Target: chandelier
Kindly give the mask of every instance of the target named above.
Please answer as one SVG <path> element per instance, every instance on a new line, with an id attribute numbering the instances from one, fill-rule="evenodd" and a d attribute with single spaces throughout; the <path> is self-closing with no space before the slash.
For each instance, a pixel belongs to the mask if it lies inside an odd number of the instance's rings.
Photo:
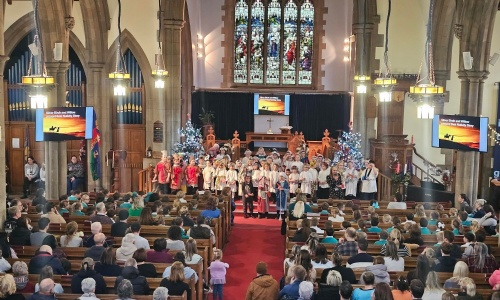
<path id="1" fill-rule="evenodd" d="M 391 0 L 388 0 L 388 12 L 386 22 L 385 34 L 385 38 L 384 61 L 385 73 L 380 72 L 379 77 L 375 79 L 373 85 L 374 89 L 379 90 L 379 102 L 391 102 L 392 98 L 392 89 L 397 83 L 396 79 L 392 77 L 390 70 L 389 63 L 388 51 L 389 31 L 389 23 L 391 12 Z"/>
<path id="2" fill-rule="evenodd" d="M 121 0 L 118 0 L 118 42 L 116 54 L 116 58 L 115 71 L 108 74 L 108 78 L 112 81 L 113 85 L 114 96 L 125 96 L 127 92 L 127 87 L 130 80 L 130 75 L 127 71 L 125 61 L 121 49 Z"/>
<path id="3" fill-rule="evenodd" d="M 432 41 L 432 19 L 435 0 L 431 0 L 430 2 L 426 38 L 424 58 L 422 60 L 416 82 L 415 86 L 410 86 L 410 91 L 408 96 L 414 100 L 418 107 L 418 111 L 417 118 L 424 119 L 430 119 L 434 117 L 434 107 L 443 101 L 445 96 L 444 88 L 435 83 L 435 79 L 433 62 Z"/>
<path id="4" fill-rule="evenodd" d="M 26 92 L 30 98 L 31 107 L 32 109 L 41 108 L 47 108 L 48 104 L 48 94 L 55 86 L 55 82 L 54 77 L 47 75 L 45 64 L 44 50 L 41 41 L 41 35 L 39 29 L 39 21 L 38 4 L 39 0 L 35 0 L 34 5 L 34 12 L 35 34 L 33 43 L 28 46 L 31 52 L 28 68 L 26 76 L 22 76 L 22 80 L 19 84 Z M 35 59 L 36 63 L 33 63 Z"/>
<path id="5" fill-rule="evenodd" d="M 357 71 L 354 77 L 354 81 L 356 88 L 356 93 L 361 94 L 367 94 L 367 84 L 371 79 L 370 75 L 367 75 L 365 70 L 364 59 L 366 57 L 365 40 L 366 19 L 367 9 L 366 0 L 363 0 L 363 7 L 364 17 L 362 34 L 363 38 L 359 40 L 361 40 L 363 44 L 362 47 L 362 56 L 357 55 L 357 57 L 361 57 L 360 68 L 359 72 Z"/>
<path id="6" fill-rule="evenodd" d="M 155 79 L 155 88 L 159 89 L 163 89 L 165 86 L 165 78 L 168 77 L 168 71 L 165 70 L 162 54 L 161 49 L 160 35 L 161 31 L 161 0 L 159 0 L 159 12 L 158 16 L 159 22 L 158 33 L 157 37 L 158 41 L 158 54 L 155 55 L 155 67 L 153 71 L 152 70 L 152 75 Z"/>

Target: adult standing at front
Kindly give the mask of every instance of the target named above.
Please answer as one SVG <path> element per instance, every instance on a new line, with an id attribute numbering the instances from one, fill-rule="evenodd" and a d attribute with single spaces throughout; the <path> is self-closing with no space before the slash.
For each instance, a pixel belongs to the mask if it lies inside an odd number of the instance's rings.
<path id="1" fill-rule="evenodd" d="M 355 169 L 353 161 L 348 161 L 347 168 L 344 172 L 344 177 L 345 187 L 345 198 L 348 199 L 355 199 L 356 197 L 358 180 L 359 172 Z"/>
<path id="2" fill-rule="evenodd" d="M 329 186 L 329 198 L 334 199 L 342 199 L 343 197 L 343 192 L 342 185 L 343 183 L 341 174 L 338 173 L 338 169 L 337 166 L 333 166 L 329 169 L 331 170 L 330 175 L 327 176 L 326 180 Z"/>
<path id="3" fill-rule="evenodd" d="M 23 197 L 21 198 L 27 198 L 27 197 L 29 190 L 31 184 L 35 184 L 36 181 L 39 177 L 39 167 L 32 156 L 28 156 L 27 161 L 27 162 L 24 167 L 24 176 L 23 193 Z"/>
<path id="4" fill-rule="evenodd" d="M 366 168 L 361 174 L 361 179 L 362 183 L 361 188 L 361 199 L 366 200 L 375 200 L 375 195 L 377 191 L 377 184 L 376 180 L 378 176 L 379 170 L 375 166 L 374 160 L 369 160 Z"/>
<path id="5" fill-rule="evenodd" d="M 80 187 L 82 186 L 84 178 L 84 171 L 82 163 L 78 161 L 76 155 L 72 155 L 71 157 L 71 161 L 68 163 L 67 168 L 67 195 L 70 195 L 71 190 L 76 190 Z"/>

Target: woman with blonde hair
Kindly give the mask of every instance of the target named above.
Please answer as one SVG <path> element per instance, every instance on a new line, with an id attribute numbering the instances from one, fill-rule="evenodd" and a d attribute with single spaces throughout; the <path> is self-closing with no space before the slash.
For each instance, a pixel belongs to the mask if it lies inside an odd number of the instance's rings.
<path id="1" fill-rule="evenodd" d="M 330 221 L 334 222 L 338 222 L 340 223 L 344 221 L 344 217 L 339 214 L 339 209 L 336 207 L 332 207 L 330 211 L 331 216 L 327 219 Z"/>
<path id="2" fill-rule="evenodd" d="M 60 237 L 60 243 L 61 247 L 80 247 L 82 244 L 82 239 L 79 235 L 78 229 L 78 225 L 74 220 L 66 225 L 66 234 Z"/>
<path id="3" fill-rule="evenodd" d="M 383 224 L 392 224 L 392 216 L 388 214 L 384 214 L 383 217 Z"/>
<path id="4" fill-rule="evenodd" d="M 191 290 L 188 284 L 183 281 L 185 281 L 184 268 L 182 262 L 177 261 L 172 264 L 171 269 L 170 276 L 163 279 L 160 284 L 161 287 L 166 287 L 169 292 L 169 296 L 182 296 L 186 291 L 187 295 L 187 299 L 191 299 Z"/>
<path id="5" fill-rule="evenodd" d="M 319 237 L 317 233 L 315 232 L 311 232 L 307 240 L 306 239 L 306 244 L 301 247 L 301 249 L 303 249 L 308 250 L 310 254 L 313 254 L 315 251 L 319 243 Z"/>
<path id="6" fill-rule="evenodd" d="M 332 295 L 339 295 L 339 288 L 343 278 L 339 272 L 335 270 L 330 270 L 328 273 L 326 280 L 326 284 L 321 284 L 319 285 L 318 294 L 317 292 L 315 299 L 317 300 L 321 300 L 334 299 L 336 298 L 332 298 Z"/>
<path id="7" fill-rule="evenodd" d="M 474 233 L 476 233 L 480 228 L 481 230 L 481 226 L 480 226 L 478 221 L 474 220 L 472 222 L 471 220 L 470 230 Z"/>
<path id="8" fill-rule="evenodd" d="M 476 287 L 475 283 L 473 279 L 468 277 L 467 277 L 460 279 L 459 283 L 461 291 L 461 292 L 458 293 L 458 295 L 457 299 L 465 299 L 478 300 L 483 299 L 482 296 L 477 294 L 476 291 Z"/>
<path id="9" fill-rule="evenodd" d="M 5 274 L 0 276 L 0 299 L 5 300 L 23 300 L 26 298 L 21 294 L 16 294 L 16 283 L 13 276 L 9 274 Z"/>
<path id="10" fill-rule="evenodd" d="M 129 210 L 129 216 L 132 217 L 139 217 L 144 207 L 144 203 L 141 197 L 137 196 L 135 197 L 133 197 L 132 206 Z"/>
<path id="11" fill-rule="evenodd" d="M 294 206 L 291 216 L 290 215 L 290 220 L 296 220 L 301 219 L 305 217 L 305 203 L 302 201 L 297 201 Z"/>
<path id="12" fill-rule="evenodd" d="M 454 218 L 458 217 L 458 210 L 455 208 L 450 208 L 449 211 L 449 216 L 450 218 Z"/>
<path id="13" fill-rule="evenodd" d="M 293 266 L 297 264 L 298 254 L 299 254 L 301 249 L 301 245 L 299 245 L 295 244 L 292 249 L 291 252 L 291 256 L 284 259 L 284 273 L 287 273 L 287 270 L 291 268 Z"/>
<path id="14" fill-rule="evenodd" d="M 442 294 L 446 292 L 441 286 L 439 283 L 439 278 L 436 272 L 434 271 L 430 271 L 427 276 L 427 278 L 425 284 L 425 289 L 424 293 L 422 297 L 422 300 L 430 300 L 441 299 Z"/>
<path id="15" fill-rule="evenodd" d="M 186 243 L 185 258 L 187 259 L 185 260 L 186 264 L 197 264 L 200 260 L 201 262 L 202 258 L 197 252 L 197 244 L 195 239 L 191 238 L 189 238 Z"/>
<path id="16" fill-rule="evenodd" d="M 422 204 L 418 204 L 415 208 L 415 216 L 418 217 L 423 218 L 427 218 L 424 207 Z"/>
<path id="17" fill-rule="evenodd" d="M 469 273 L 469 270 L 467 264 L 463 261 L 458 261 L 455 265 L 454 267 L 453 276 L 445 281 L 444 286 L 445 289 L 460 288 L 460 283 L 459 285 L 460 280 L 466 277 L 468 277 Z"/>
<path id="18" fill-rule="evenodd" d="M 410 252 L 408 248 L 404 243 L 404 239 L 402 234 L 400 230 L 396 228 L 394 228 L 389 235 L 388 241 L 392 241 L 397 245 L 398 249 L 398 253 L 399 257 L 403 257 L 410 256 Z M 383 245 L 382 246 L 381 251 L 381 255 L 386 256 L 386 252 L 387 244 Z"/>

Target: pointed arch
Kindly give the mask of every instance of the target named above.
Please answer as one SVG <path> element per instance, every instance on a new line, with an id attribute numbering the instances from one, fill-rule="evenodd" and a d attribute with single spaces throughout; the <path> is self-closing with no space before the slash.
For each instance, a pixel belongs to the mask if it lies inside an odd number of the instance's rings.
<path id="1" fill-rule="evenodd" d="M 153 81 L 151 76 L 149 76 L 152 72 L 152 68 L 146 55 L 144 51 L 131 32 L 126 29 L 123 29 L 121 35 L 121 45 L 122 53 L 125 53 L 128 48 L 131 51 L 138 62 L 144 76 L 143 75 L 147 95 L 152 95 L 152 91 Z M 108 50 L 106 57 L 106 69 L 108 73 L 114 71 L 114 65 L 116 57 L 116 53 L 118 44 L 118 36 L 112 44 Z"/>
<path id="2" fill-rule="evenodd" d="M 89 62 L 101 62 L 105 61 L 108 47 L 108 31 L 110 28 L 110 22 L 109 7 L 107 1 L 97 0 L 81 0 L 80 5 L 83 19 L 85 20 L 84 25 L 86 40 L 86 47 L 88 50 Z"/>

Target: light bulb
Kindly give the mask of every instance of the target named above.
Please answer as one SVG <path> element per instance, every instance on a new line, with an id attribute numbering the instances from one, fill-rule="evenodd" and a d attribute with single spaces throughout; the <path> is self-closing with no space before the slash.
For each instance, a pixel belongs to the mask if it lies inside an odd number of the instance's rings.
<path id="1" fill-rule="evenodd" d="M 155 82 L 155 88 L 159 89 L 163 89 L 165 85 L 165 81 L 161 79 L 157 79 Z"/>
<path id="2" fill-rule="evenodd" d="M 126 94 L 126 89 L 122 84 L 118 84 L 114 86 L 114 95 L 117 96 L 125 96 Z"/>
<path id="3" fill-rule="evenodd" d="M 38 94 L 30 97 L 31 103 L 31 107 L 32 109 L 41 108 L 46 108 L 48 107 L 47 102 L 48 101 L 47 96 Z"/>
<path id="4" fill-rule="evenodd" d="M 417 118 L 422 119 L 432 119 L 434 116 L 434 107 L 428 104 L 422 104 L 418 106 L 417 117 Z"/>
<path id="5" fill-rule="evenodd" d="M 358 94 L 366 94 L 367 90 L 367 86 L 363 84 L 359 84 L 358 86 L 357 84 L 357 88 L 356 90 Z"/>
<path id="6" fill-rule="evenodd" d="M 392 94 L 390 91 L 383 91 L 379 92 L 379 102 L 391 102 Z"/>

